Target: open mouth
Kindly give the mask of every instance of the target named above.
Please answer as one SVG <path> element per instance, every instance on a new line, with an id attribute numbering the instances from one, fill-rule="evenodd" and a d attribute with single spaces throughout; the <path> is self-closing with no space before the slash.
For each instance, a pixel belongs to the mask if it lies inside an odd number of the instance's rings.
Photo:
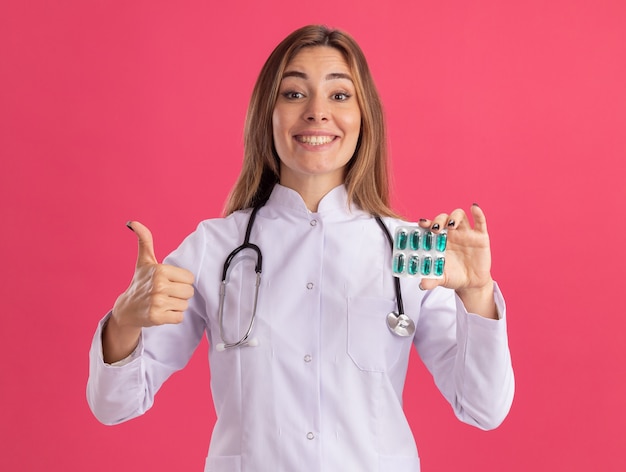
<path id="1" fill-rule="evenodd" d="M 298 135 L 294 137 L 298 142 L 309 145 L 316 146 L 327 144 L 333 141 L 337 136 L 308 136 Z"/>

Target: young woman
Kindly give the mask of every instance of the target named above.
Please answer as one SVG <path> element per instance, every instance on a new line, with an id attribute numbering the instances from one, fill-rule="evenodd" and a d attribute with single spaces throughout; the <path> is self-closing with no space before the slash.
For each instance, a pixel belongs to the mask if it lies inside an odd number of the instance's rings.
<path id="1" fill-rule="evenodd" d="M 264 65 L 253 92 L 246 121 L 244 168 L 229 198 L 225 218 L 204 221 L 161 265 L 155 260 L 150 231 L 138 222 L 128 223 L 139 239 L 139 255 L 133 281 L 98 327 L 90 354 L 89 403 L 98 420 L 111 425 L 140 415 L 152 406 L 155 393 L 172 373 L 184 367 L 203 335 L 208 336 L 212 392 L 217 416 L 204 471 L 347 471 L 418 472 L 420 467 L 414 439 L 402 409 L 402 391 L 413 344 L 460 420 L 484 429 L 496 428 L 508 413 L 513 397 L 514 384 L 506 331 L 504 302 L 490 274 L 491 258 L 485 216 L 477 204 L 471 207 L 474 227 L 462 209 L 418 223 L 436 234 L 445 228 L 448 232 L 447 260 L 443 279 L 397 279 L 392 274 L 389 236 L 402 221 L 389 209 L 385 129 L 381 105 L 363 53 L 349 34 L 319 26 L 308 26 L 295 31 L 280 43 Z"/>

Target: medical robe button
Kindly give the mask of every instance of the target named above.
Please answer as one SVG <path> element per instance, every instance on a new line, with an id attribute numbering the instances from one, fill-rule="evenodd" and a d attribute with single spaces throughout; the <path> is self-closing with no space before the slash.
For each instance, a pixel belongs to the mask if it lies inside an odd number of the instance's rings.
<path id="1" fill-rule="evenodd" d="M 309 282 L 309 284 L 308 282 L 306 286 L 309 290 L 313 289 L 314 285 L 313 283 Z"/>
<path id="2" fill-rule="evenodd" d="M 311 362 L 312 358 L 312 356 L 308 354 L 304 356 L 304 361 L 308 363 Z"/>
<path id="3" fill-rule="evenodd" d="M 310 225 L 312 226 L 316 226 L 317 225 L 317 221 L 318 220 L 314 219 L 310 221 Z"/>
<path id="4" fill-rule="evenodd" d="M 315 436 L 313 432 L 309 432 L 310 433 L 307 433 L 306 437 L 308 438 L 306 439 L 312 440 L 316 437 Z"/>

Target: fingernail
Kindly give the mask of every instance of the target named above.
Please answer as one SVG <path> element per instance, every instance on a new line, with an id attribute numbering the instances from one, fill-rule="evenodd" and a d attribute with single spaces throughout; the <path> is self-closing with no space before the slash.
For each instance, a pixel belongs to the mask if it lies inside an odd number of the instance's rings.
<path id="1" fill-rule="evenodd" d="M 440 225 L 439 224 L 436 224 L 432 225 L 431 229 L 434 230 L 438 230 L 440 229 Z"/>
<path id="2" fill-rule="evenodd" d="M 455 224 L 455 222 L 452 218 L 447 224 L 448 227 L 453 227 Z"/>
<path id="3" fill-rule="evenodd" d="M 424 218 L 420 218 L 419 221 L 420 222 L 425 222 L 428 220 Z"/>
<path id="4" fill-rule="evenodd" d="M 474 201 L 473 206 L 479 207 L 478 203 L 475 203 Z"/>
<path id="5" fill-rule="evenodd" d="M 131 221 L 127 221 L 129 222 L 126 222 L 126 226 L 132 231 L 134 232 L 134 230 L 131 225 Z"/>
<path id="6" fill-rule="evenodd" d="M 421 281 L 418 286 L 421 291 L 425 291 L 425 290 L 422 286 Z"/>

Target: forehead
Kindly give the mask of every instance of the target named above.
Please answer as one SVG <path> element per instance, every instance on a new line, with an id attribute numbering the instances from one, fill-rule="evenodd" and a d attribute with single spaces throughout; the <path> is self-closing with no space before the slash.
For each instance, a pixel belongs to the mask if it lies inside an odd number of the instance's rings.
<path id="1" fill-rule="evenodd" d="M 288 63 L 286 67 L 285 71 L 296 70 L 323 69 L 332 72 L 350 73 L 350 68 L 342 52 L 333 47 L 327 46 L 314 46 L 302 48 Z"/>

